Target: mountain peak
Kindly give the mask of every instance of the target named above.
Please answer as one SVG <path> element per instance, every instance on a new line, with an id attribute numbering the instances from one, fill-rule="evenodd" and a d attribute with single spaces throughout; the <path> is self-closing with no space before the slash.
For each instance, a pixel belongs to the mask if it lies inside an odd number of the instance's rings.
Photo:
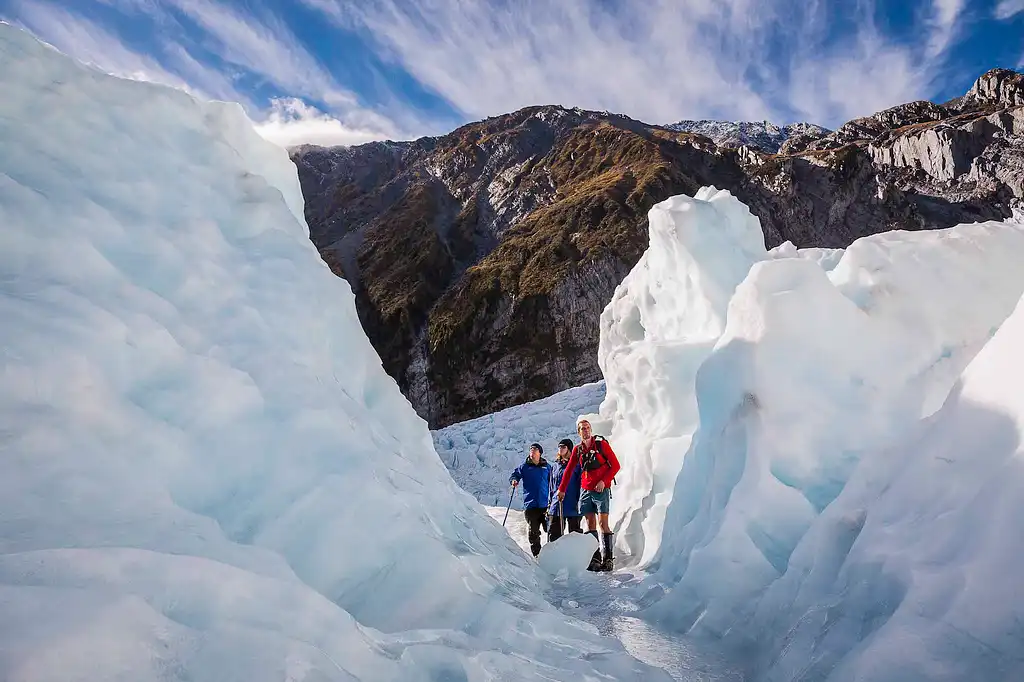
<path id="1" fill-rule="evenodd" d="M 973 103 L 982 104 L 993 104 L 1005 106 L 1013 106 L 1024 105 L 1024 74 L 1008 69 L 996 68 L 988 71 L 979 78 L 964 97 Z"/>

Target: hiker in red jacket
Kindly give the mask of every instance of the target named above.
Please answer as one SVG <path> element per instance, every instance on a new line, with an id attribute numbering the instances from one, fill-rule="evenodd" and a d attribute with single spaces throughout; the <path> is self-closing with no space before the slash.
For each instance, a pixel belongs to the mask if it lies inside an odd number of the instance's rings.
<path id="1" fill-rule="evenodd" d="M 598 525 L 601 533 L 599 549 L 595 553 L 587 570 L 596 571 L 613 571 L 613 535 L 609 529 L 610 489 L 614 478 L 620 469 L 619 461 L 607 440 L 600 436 L 594 435 L 589 421 L 580 416 L 577 420 L 577 430 L 582 442 L 574 447 L 566 468 L 571 474 L 577 465 L 582 468 L 581 491 L 578 510 L 587 518 L 588 532 L 598 538 Z M 559 499 L 563 499 L 571 476 L 563 476 L 558 492 Z"/>

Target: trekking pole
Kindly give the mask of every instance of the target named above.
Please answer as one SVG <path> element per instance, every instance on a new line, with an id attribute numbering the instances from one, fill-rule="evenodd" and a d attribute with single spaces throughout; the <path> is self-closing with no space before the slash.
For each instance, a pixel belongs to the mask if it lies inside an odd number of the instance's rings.
<path id="1" fill-rule="evenodd" d="M 504 527 L 507 519 L 512 501 L 515 491 L 515 486 L 512 487 L 509 500 L 505 516 L 503 520 L 502 526 Z"/>

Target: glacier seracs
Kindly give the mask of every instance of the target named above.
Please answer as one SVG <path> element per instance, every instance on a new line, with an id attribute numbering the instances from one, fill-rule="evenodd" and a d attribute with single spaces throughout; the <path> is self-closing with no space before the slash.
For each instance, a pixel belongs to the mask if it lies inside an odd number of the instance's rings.
<path id="1" fill-rule="evenodd" d="M 1024 536 L 1016 529 L 1024 511 L 1024 392 L 1024 298 L 957 380 L 942 408 L 886 447 L 866 453 L 841 493 L 813 524 L 788 560 L 788 570 L 766 590 L 739 639 L 759 654 L 753 668 L 766 680 L 827 679 L 831 681 L 912 682 L 1007 681 L 1024 679 L 1024 595 L 1018 570 L 1024 558 Z"/>
<path id="2" fill-rule="evenodd" d="M 644 617 L 679 632 L 723 638 L 756 657 L 755 679 L 897 680 L 955 679 L 967 669 L 1024 673 L 1012 645 L 1024 648 L 1017 622 L 1024 598 L 1011 577 L 1024 557 L 1017 542 L 1009 551 L 989 547 L 976 559 L 984 568 L 976 577 L 964 574 L 965 554 L 953 559 L 952 548 L 966 539 L 966 527 L 953 529 L 918 507 L 930 497 L 949 500 L 948 514 L 969 514 L 958 476 L 929 475 L 898 513 L 930 539 L 903 561 L 932 569 L 944 590 L 918 592 L 927 600 L 983 575 L 989 586 L 976 592 L 991 601 L 1001 591 L 1004 601 L 990 623 L 976 613 L 938 629 L 892 618 L 921 608 L 903 601 L 925 577 L 886 569 L 885 540 L 872 549 L 872 534 L 862 535 L 875 508 L 870 496 L 840 514 L 851 480 L 871 479 L 876 493 L 887 489 L 895 470 L 876 463 L 918 461 L 920 446 L 910 440 L 944 403 L 966 367 L 1008 317 L 1024 291 L 1024 224 L 1017 220 L 966 225 L 931 232 L 891 232 L 860 239 L 844 251 L 800 251 L 788 245 L 766 252 L 756 222 L 729 193 L 705 189 L 693 198 L 675 197 L 651 209 L 651 246 L 604 311 L 600 351 L 607 394 L 594 425 L 610 435 L 625 464 L 612 509 L 620 544 L 649 575 L 644 582 Z M 882 644 L 881 633 L 918 641 L 902 663 L 893 647 L 888 667 L 873 665 L 864 648 Z M 854 567 L 844 553 L 854 541 L 872 559 Z M 944 667 L 949 644 L 969 659 Z M 711 245 L 711 252 L 689 262 L 678 257 Z M 952 552 L 948 558 L 934 555 L 936 545 Z M 847 613 L 843 632 L 831 629 Z"/>
<path id="3" fill-rule="evenodd" d="M 601 316 L 598 361 L 607 386 L 599 417 L 592 420 L 596 432 L 609 436 L 616 451 L 628 452 L 614 495 L 613 520 L 617 546 L 642 564 L 652 559 L 659 546 L 665 514 L 681 464 L 699 420 L 693 386 L 697 371 L 723 332 L 730 298 L 753 264 L 768 257 L 758 220 L 728 192 L 704 188 L 693 198 L 679 195 L 657 205 L 649 213 L 650 246 L 617 289 Z"/>
<path id="4" fill-rule="evenodd" d="M 664 678 L 628 656 L 619 644 L 560 614 L 540 597 L 542 575 L 471 497 L 455 485 L 431 446 L 431 435 L 390 378 L 361 330 L 349 287 L 329 272 L 309 240 L 295 168 L 283 150 L 261 139 L 237 105 L 201 102 L 171 88 L 114 78 L 76 63 L 8 24 L 0 25 L 0 350 L 0 679 L 18 682 L 45 680 L 322 680 L 571 679 L 599 674 L 619 679 Z"/>

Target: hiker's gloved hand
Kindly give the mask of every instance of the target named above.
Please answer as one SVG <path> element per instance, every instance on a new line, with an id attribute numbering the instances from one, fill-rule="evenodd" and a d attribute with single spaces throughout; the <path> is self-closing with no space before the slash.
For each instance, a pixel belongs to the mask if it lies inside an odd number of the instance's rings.
<path id="1" fill-rule="evenodd" d="M 595 490 L 598 494 L 599 493 L 603 492 L 605 488 L 605 485 L 603 481 L 599 481 L 595 486 Z"/>

